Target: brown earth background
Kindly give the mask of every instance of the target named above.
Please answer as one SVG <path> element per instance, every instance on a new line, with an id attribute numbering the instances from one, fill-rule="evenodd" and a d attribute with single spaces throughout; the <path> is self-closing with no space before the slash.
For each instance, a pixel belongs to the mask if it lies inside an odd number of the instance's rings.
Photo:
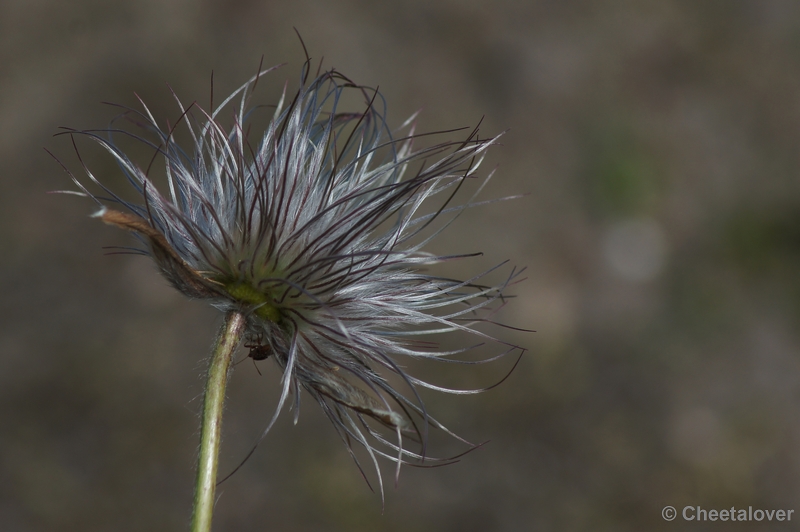
<path id="1" fill-rule="evenodd" d="M 131 237 L 89 218 L 91 201 L 45 192 L 72 187 L 45 147 L 76 172 L 81 169 L 67 137 L 52 137 L 59 127 L 104 128 L 116 113 L 104 101 L 136 106 L 136 92 L 163 121 L 179 115 L 166 83 L 185 101 L 208 102 L 211 71 L 219 98 L 253 75 L 263 55 L 265 65 L 289 62 L 262 82 L 257 102 L 274 103 L 285 80 L 295 84 L 304 56 L 293 27 L 300 31 L 312 57 L 385 94 L 394 126 L 421 108 L 420 131 L 476 125 L 487 135 L 511 128 L 484 164 L 499 169 L 484 198 L 527 192 L 523 199 L 471 210 L 432 247 L 439 253 L 483 251 L 487 258 L 448 266 L 452 275 L 467 276 L 484 265 L 506 259 L 529 268 L 502 320 L 538 332 L 505 334 L 531 350 L 503 386 L 476 397 L 425 396 L 429 410 L 470 441 L 492 441 L 450 467 L 427 470 L 405 468 L 395 489 L 388 469 L 386 508 L 368 488 L 321 410 L 306 397 L 297 427 L 286 414 L 247 464 L 219 490 L 215 531 L 600 531 L 721 530 L 720 523 L 668 523 L 661 518 L 661 507 L 800 509 L 800 26 L 800 3 L 789 0 L 709 1 L 313 1 L 294 2 L 147 0 L 133 2 L 4 0 L 0 4 L 0 529 L 7 531 L 188 530 L 203 369 L 220 317 L 214 310 L 176 295 L 141 256 L 104 256 L 103 245 L 131 245 Z M 230 471 L 262 431 L 277 398 L 278 374 L 268 360 L 260 377 L 250 363 L 236 367 L 229 390 L 221 470 Z M 451 373 L 451 365 L 425 366 L 423 376 L 435 382 L 466 387 L 490 385 L 508 366 Z M 122 183 L 117 169 L 99 150 L 86 149 L 85 162 L 110 184 Z M 738 523 L 735 530 L 786 530 L 786 524 Z M 439 455 L 463 451 L 454 441 L 437 441 Z"/>

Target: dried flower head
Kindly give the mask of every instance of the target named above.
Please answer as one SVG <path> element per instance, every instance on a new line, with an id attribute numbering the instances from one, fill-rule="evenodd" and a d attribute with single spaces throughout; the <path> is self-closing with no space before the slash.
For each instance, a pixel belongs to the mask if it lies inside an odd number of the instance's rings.
<path id="1" fill-rule="evenodd" d="M 296 420 L 302 388 L 320 404 L 358 463 L 351 447 L 354 441 L 366 448 L 381 479 L 376 457 L 382 456 L 401 464 L 437 460 L 426 457 L 425 444 L 429 425 L 453 434 L 428 414 L 416 388 L 421 387 L 453 393 L 474 393 L 481 390 L 453 390 L 433 385 L 407 374 L 398 363 L 399 356 L 471 364 L 490 361 L 522 349 L 494 338 L 479 328 L 504 301 L 503 290 L 520 275 L 514 268 L 498 286 L 480 285 L 480 279 L 501 265 L 466 280 L 438 277 L 422 270 L 433 264 L 466 256 L 434 256 L 422 249 L 467 208 L 479 204 L 473 199 L 455 205 L 454 198 L 467 180 L 476 180 L 483 154 L 498 138 L 480 139 L 476 127 L 462 140 L 441 142 L 416 150 L 413 117 L 395 134 L 387 127 L 382 97 L 377 91 L 358 86 L 334 70 L 310 78 L 307 63 L 297 92 L 286 105 L 285 92 L 261 138 L 252 143 L 247 130 L 256 110 L 247 105 L 263 70 L 210 112 L 195 103 L 185 108 L 176 97 L 182 113 L 175 126 L 162 128 L 144 104 L 142 112 L 127 108 L 123 116 L 150 132 L 147 138 L 116 129 L 68 132 L 89 136 L 112 155 L 142 200 L 132 204 L 108 188 L 84 165 L 89 181 L 105 193 L 95 193 L 72 175 L 82 193 L 102 205 L 96 216 L 105 222 L 135 232 L 168 281 L 185 296 L 205 300 L 221 310 L 239 310 L 247 315 L 246 343 L 254 359 L 272 358 L 283 370 L 281 397 L 266 433 L 291 395 Z M 161 191 L 148 165 L 138 166 L 111 139 L 122 132 L 150 145 L 165 163 Z M 426 336 L 465 332 L 475 336 L 477 344 L 443 352 Z M 480 359 L 454 360 L 456 356 L 493 342 L 499 348 Z M 186 151 L 175 140 L 175 128 L 182 123 L 194 144 Z M 363 101 L 359 110 L 342 110 L 344 100 L 353 92 Z M 233 110 L 232 127 L 223 126 L 224 111 Z M 404 442 L 410 439 L 421 444 L 419 451 L 411 451 Z"/>

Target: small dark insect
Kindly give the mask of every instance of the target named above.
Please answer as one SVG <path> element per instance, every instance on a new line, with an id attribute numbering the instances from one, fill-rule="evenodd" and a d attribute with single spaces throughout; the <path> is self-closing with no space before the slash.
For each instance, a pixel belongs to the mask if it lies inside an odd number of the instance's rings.
<path id="1" fill-rule="evenodd" d="M 245 344 L 245 348 L 246 347 L 250 349 L 248 356 L 254 360 L 264 360 L 268 358 L 271 354 L 271 350 L 268 345 L 254 344 Z"/>
<path id="2" fill-rule="evenodd" d="M 250 343 L 244 344 L 244 347 L 249 349 L 248 358 L 252 359 L 258 373 L 261 375 L 260 371 L 254 361 L 259 361 L 267 359 L 271 354 L 271 348 L 267 345 L 261 343 L 262 339 L 260 337 L 255 339 L 255 343 Z"/>

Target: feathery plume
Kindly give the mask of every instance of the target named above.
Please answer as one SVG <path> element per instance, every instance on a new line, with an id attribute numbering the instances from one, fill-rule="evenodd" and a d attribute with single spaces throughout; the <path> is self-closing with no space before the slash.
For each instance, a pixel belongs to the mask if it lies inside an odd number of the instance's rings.
<path id="1" fill-rule="evenodd" d="M 273 359 L 282 371 L 280 400 L 264 433 L 268 432 L 286 403 L 291 401 L 296 423 L 302 389 L 318 402 L 358 463 L 352 443 L 363 445 L 373 462 L 382 488 L 378 456 L 398 464 L 409 463 L 435 465 L 453 460 L 427 457 L 425 447 L 429 426 L 458 437 L 429 415 L 418 392 L 418 387 L 453 393 L 476 393 L 483 390 L 452 390 L 410 376 L 397 361 L 403 357 L 469 364 L 488 362 L 524 349 L 497 339 L 480 328 L 505 301 L 504 291 L 522 272 L 513 268 L 500 285 L 481 285 L 481 279 L 506 263 L 462 281 L 427 274 L 427 266 L 473 255 L 435 256 L 424 248 L 467 208 L 483 203 L 474 199 L 489 179 L 476 176 L 485 152 L 499 137 L 480 139 L 477 127 L 461 139 L 415 149 L 414 116 L 394 134 L 385 123 L 385 105 L 379 91 L 356 85 L 334 69 L 311 77 L 309 63 L 305 63 L 299 89 L 287 104 L 285 91 L 263 136 L 252 142 L 248 130 L 257 109 L 248 108 L 252 92 L 261 76 L 274 69 L 261 71 L 211 111 L 177 101 L 182 114 L 176 126 L 162 128 L 142 101 L 142 111 L 127 109 L 123 116 L 146 129 L 147 138 L 118 129 L 67 132 L 91 137 L 114 158 L 141 200 L 129 202 L 107 187 L 84 165 L 88 183 L 70 174 L 82 193 L 101 205 L 96 215 L 104 222 L 134 232 L 171 286 L 190 298 L 203 299 L 223 311 L 238 311 L 246 316 L 245 343 L 253 360 Z M 143 169 L 128 157 L 111 138 L 122 133 L 147 143 L 164 162 L 164 185 L 160 190 L 150 172 L 153 161 Z M 475 345 L 443 352 L 427 337 L 461 332 L 476 337 Z M 453 200 L 469 179 L 481 182 L 471 199 L 460 205 Z M 496 350 L 480 359 L 453 358 L 489 344 Z M 176 129 L 182 123 L 193 145 L 186 151 L 175 141 Z M 343 110 L 345 99 L 353 92 L 364 102 L 358 110 Z M 233 110 L 233 125 L 226 128 L 222 121 L 225 110 Z M 408 449 L 407 440 L 418 442 L 418 450 Z M 89 192 L 90 183 L 104 192 Z"/>

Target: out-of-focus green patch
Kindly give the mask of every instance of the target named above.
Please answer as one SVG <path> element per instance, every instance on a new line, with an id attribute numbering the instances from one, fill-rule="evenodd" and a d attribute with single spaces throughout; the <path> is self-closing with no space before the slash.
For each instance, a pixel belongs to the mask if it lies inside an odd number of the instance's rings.
<path id="1" fill-rule="evenodd" d="M 605 161 L 601 161 L 592 183 L 592 193 L 594 201 L 604 212 L 614 215 L 636 215 L 648 210 L 649 206 L 653 204 L 657 194 L 655 174 L 653 163 L 645 153 L 633 151 L 629 153 L 619 153 Z"/>
<path id="2" fill-rule="evenodd" d="M 757 212 L 751 210 L 739 211 L 729 218 L 723 229 L 723 248 L 727 259 L 752 274 L 775 273 L 789 269 L 796 273 L 800 264 L 800 207 L 795 209 Z"/>
<path id="3" fill-rule="evenodd" d="M 648 214 L 654 209 L 661 188 L 656 157 L 629 132 L 622 128 L 607 127 L 599 130 L 590 135 L 586 163 L 584 168 L 587 190 L 591 209 L 602 216 L 615 217 L 624 217 Z"/>
<path id="4" fill-rule="evenodd" d="M 742 210 L 729 217 L 722 227 L 721 247 L 722 261 L 737 269 L 750 282 L 754 282 L 777 297 L 784 300 L 793 308 L 796 319 L 800 320 L 800 205 L 792 208 L 775 208 L 771 210 Z"/>

